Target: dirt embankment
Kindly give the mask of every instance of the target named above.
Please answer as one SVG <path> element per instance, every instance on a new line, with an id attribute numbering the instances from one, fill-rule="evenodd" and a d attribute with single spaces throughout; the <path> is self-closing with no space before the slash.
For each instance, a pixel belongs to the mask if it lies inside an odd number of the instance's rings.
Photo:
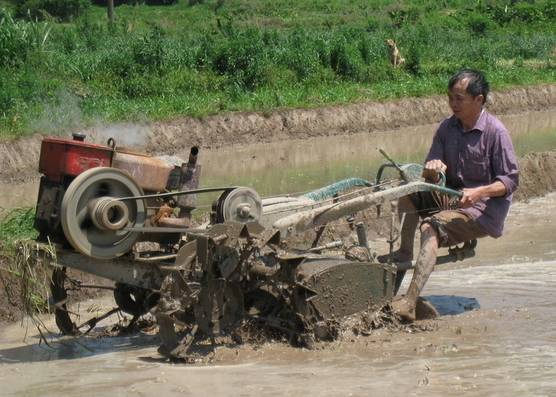
<path id="1" fill-rule="evenodd" d="M 172 154 L 185 151 L 194 144 L 203 148 L 218 148 L 224 146 L 307 138 L 321 136 L 346 135 L 361 132 L 373 132 L 393 129 L 406 126 L 436 123 L 450 114 L 445 95 L 425 98 L 412 98 L 386 102 L 370 102 L 339 106 L 333 106 L 311 109 L 299 109 L 279 110 L 272 112 L 229 113 L 200 118 L 185 118 L 172 121 L 136 126 L 130 124 L 91 128 L 85 131 L 97 141 L 104 143 L 109 135 L 115 137 L 117 142 L 134 146 L 155 154 Z M 36 165 L 40 149 L 41 135 L 30 137 L 11 142 L 0 143 L 0 180 L 5 182 L 25 180 L 36 176 Z M 556 84 L 531 87 L 524 87 L 491 93 L 488 109 L 497 115 L 556 107 Z"/>
<path id="2" fill-rule="evenodd" d="M 243 144 L 278 141 L 288 139 L 301 139 L 320 136 L 344 135 L 362 132 L 369 132 L 389 130 L 407 126 L 437 123 L 450 114 L 445 95 L 425 98 L 411 98 L 381 103 L 373 102 L 308 109 L 281 110 L 270 113 L 239 113 L 218 115 L 200 119 L 187 118 L 166 123 L 157 123 L 152 126 L 152 133 L 147 148 L 152 152 L 169 154 L 186 149 L 194 144 L 204 147 L 220 147 L 232 144 Z M 490 95 L 488 107 L 493 114 L 517 113 L 529 110 L 541 110 L 556 106 L 556 85 L 517 88 L 501 92 L 494 92 Z"/>
<path id="3" fill-rule="evenodd" d="M 514 200 L 521 201 L 536 197 L 541 196 L 549 192 L 556 191 L 556 151 L 547 151 L 549 152 L 531 153 L 520 159 L 519 158 L 520 178 L 519 187 L 514 196 Z"/>

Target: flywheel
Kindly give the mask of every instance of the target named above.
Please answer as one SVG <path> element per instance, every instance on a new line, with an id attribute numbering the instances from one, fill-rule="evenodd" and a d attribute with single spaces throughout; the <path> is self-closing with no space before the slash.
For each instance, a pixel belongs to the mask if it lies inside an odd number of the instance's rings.
<path id="1" fill-rule="evenodd" d="M 144 190 L 126 173 L 117 169 L 106 167 L 96 167 L 88 170 L 77 176 L 70 184 L 63 197 L 61 208 L 61 222 L 65 237 L 76 250 L 85 255 L 99 259 L 111 259 L 129 252 L 139 233 L 126 230 L 127 226 L 142 226 L 146 217 L 146 207 L 143 200 L 129 199 L 121 202 L 118 198 L 142 196 Z"/>
<path id="2" fill-rule="evenodd" d="M 243 223 L 258 221 L 262 215 L 262 200 L 255 190 L 245 187 L 239 187 L 232 190 L 226 191 L 221 195 L 216 204 L 216 219 L 217 223 L 223 223 L 229 221 L 233 221 Z"/>

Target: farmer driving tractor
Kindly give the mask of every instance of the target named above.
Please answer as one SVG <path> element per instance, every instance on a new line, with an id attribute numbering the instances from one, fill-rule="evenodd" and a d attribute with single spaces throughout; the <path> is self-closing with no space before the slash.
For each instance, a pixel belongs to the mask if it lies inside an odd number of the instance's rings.
<path id="1" fill-rule="evenodd" d="M 486 236 L 497 238 L 502 235 L 504 222 L 512 200 L 512 195 L 518 186 L 518 167 L 510 135 L 503 123 L 484 109 L 490 86 L 482 72 L 463 68 L 450 78 L 448 85 L 448 99 L 453 115 L 442 122 L 435 135 L 425 162 L 423 175 L 429 182 L 437 182 L 441 174 L 445 174 L 446 186 L 463 192 L 459 202 L 447 208 L 435 192 L 417 192 L 399 200 L 399 210 L 404 216 L 399 250 L 389 255 L 379 256 L 379 261 L 405 262 L 413 260 L 413 247 L 415 232 L 420 218 L 421 243 L 412 279 L 405 295 L 396 297 L 392 303 L 393 312 L 404 321 L 413 322 L 415 318 L 417 300 L 435 265 L 439 247 L 447 247 Z"/>

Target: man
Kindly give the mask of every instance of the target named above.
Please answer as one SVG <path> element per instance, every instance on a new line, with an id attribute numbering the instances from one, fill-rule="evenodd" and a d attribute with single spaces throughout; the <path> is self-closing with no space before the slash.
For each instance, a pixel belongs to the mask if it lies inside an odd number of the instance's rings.
<path id="1" fill-rule="evenodd" d="M 439 208 L 432 194 L 419 193 L 401 199 L 399 205 L 400 211 L 406 214 L 401 234 L 401 246 L 394 254 L 393 262 L 413 260 L 413 242 L 416 228 L 421 215 L 421 245 L 412 280 L 404 297 L 396 297 L 392 303 L 394 313 L 404 320 L 411 322 L 415 320 L 415 309 L 418 298 L 436 262 L 438 247 L 445 247 L 488 235 L 496 238 L 502 235 L 504 221 L 507 215 L 513 194 L 518 185 L 518 168 L 511 139 L 504 125 L 483 108 L 490 88 L 482 72 L 463 68 L 450 79 L 448 86 L 448 99 L 453 115 L 441 123 L 436 133 L 424 166 L 424 175 L 436 179 L 439 172 L 446 173 L 446 186 L 462 191 L 463 195 L 459 201 L 458 208 L 450 210 Z"/>

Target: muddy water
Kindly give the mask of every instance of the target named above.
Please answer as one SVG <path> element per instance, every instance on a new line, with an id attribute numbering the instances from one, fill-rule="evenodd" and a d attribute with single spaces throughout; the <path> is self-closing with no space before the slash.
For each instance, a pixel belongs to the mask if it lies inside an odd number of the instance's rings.
<path id="1" fill-rule="evenodd" d="M 420 324 L 427 331 L 411 329 L 401 332 L 377 331 L 369 337 L 354 337 L 338 342 L 320 345 L 313 351 L 297 349 L 274 343 L 258 347 L 218 348 L 213 364 L 193 365 L 166 364 L 157 361 L 156 338 L 148 335 L 114 338 L 53 339 L 50 347 L 40 344 L 33 327 L 26 329 L 14 324 L 0 331 L 0 395 L 29 396 L 81 395 L 86 396 L 162 395 L 167 396 L 252 396 L 297 395 L 348 396 L 389 395 L 393 396 L 434 395 L 506 396 L 511 395 L 556 396 L 556 311 L 555 307 L 556 271 L 556 193 L 540 199 L 514 205 L 509 218 L 506 236 L 499 240 L 485 239 L 481 241 L 479 258 L 437 268 L 423 292 L 443 314 L 438 320 Z M 90 304 L 109 306 L 110 302 L 102 300 Z"/>
<path id="2" fill-rule="evenodd" d="M 480 241 L 476 258 L 440 267 L 432 276 L 424 292 L 445 315 L 429 324 L 430 331 L 393 333 L 382 330 L 370 336 L 322 345 L 315 351 L 298 350 L 277 343 L 256 348 L 219 348 L 213 364 L 188 366 L 164 364 L 157 361 L 156 336 L 138 335 L 127 338 L 108 338 L 52 339 L 50 347 L 40 343 L 33 327 L 9 326 L 0 331 L 0 395 L 32 396 L 89 395 L 211 395 L 324 395 L 460 395 L 556 395 L 556 312 L 554 305 L 556 283 L 556 198 L 554 194 L 542 199 L 513 205 L 505 237 Z M 342 138 L 337 137 L 230 148 L 225 151 L 202 152 L 203 186 L 238 185 L 252 186 L 264 196 L 287 192 L 305 191 L 348 176 L 375 177 L 368 173 L 384 161 L 375 149 L 380 146 L 400 162 L 420 162 L 428 147 L 435 125 L 378 133 L 361 133 Z M 514 143 L 519 154 L 556 148 L 556 109 L 546 112 L 534 112 L 502 118 L 513 134 Z M 36 198 L 36 182 L 26 185 L 0 186 L 0 207 L 33 206 Z M 111 300 L 84 303 L 91 306 L 112 306 Z M 52 319 L 47 319 L 50 329 L 55 329 Z"/>
<path id="3" fill-rule="evenodd" d="M 432 136 L 437 125 L 420 126 L 375 133 L 362 132 L 342 137 L 326 137 L 251 145 L 201 152 L 200 161 L 203 165 L 201 184 L 205 187 L 239 185 L 252 187 L 264 197 L 278 194 L 293 193 L 311 190 L 346 177 L 357 176 L 374 181 L 376 169 L 386 160 L 378 153 L 377 148 L 382 148 L 400 163 L 413 162 L 421 162 L 430 144 Z M 518 156 L 529 152 L 550 150 L 556 148 L 556 108 L 545 111 L 538 111 L 500 117 L 511 132 Z M 16 185 L 0 184 L 0 208 L 9 208 L 25 206 L 34 206 L 37 194 L 38 180 Z M 211 196 L 200 202 L 207 205 L 216 197 Z M 189 153 L 177 153 L 183 158 L 187 158 Z"/>
<path id="4" fill-rule="evenodd" d="M 427 152 L 437 125 L 432 124 L 370 134 L 363 132 L 341 137 L 327 137 L 230 148 L 223 150 L 207 152 L 202 155 L 203 168 L 203 183 L 208 186 L 237 185 L 251 186 L 264 196 L 310 190 L 347 177 L 354 176 L 374 180 L 376 171 L 386 160 L 376 149 L 381 148 L 399 163 L 416 162 L 421 164 Z M 550 150 L 556 148 L 556 109 L 542 112 L 532 112 L 500 117 L 511 132 L 517 154 L 521 156 L 530 152 Z"/>

